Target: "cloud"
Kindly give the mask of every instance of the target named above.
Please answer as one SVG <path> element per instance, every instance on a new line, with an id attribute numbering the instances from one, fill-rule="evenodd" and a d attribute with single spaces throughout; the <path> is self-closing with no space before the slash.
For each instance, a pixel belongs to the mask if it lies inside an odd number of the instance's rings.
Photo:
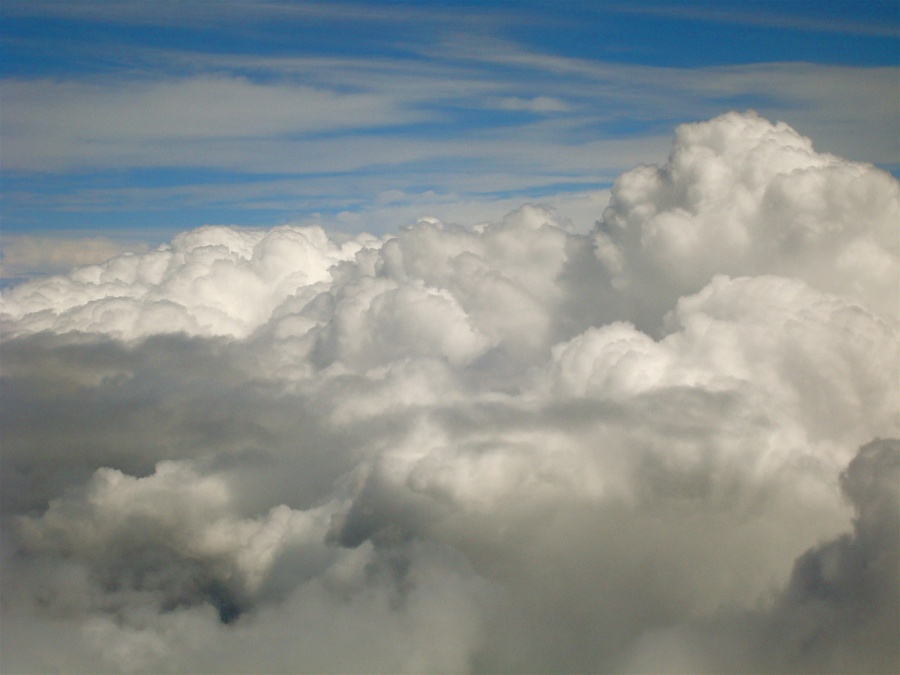
<path id="1" fill-rule="evenodd" d="M 619 176 L 613 189 L 610 208 L 604 213 L 597 249 L 614 275 L 613 284 L 636 288 L 642 283 L 654 289 L 652 301 L 668 306 L 683 292 L 698 290 L 715 272 L 736 275 L 769 273 L 791 275 L 824 290 L 848 293 L 873 304 L 874 309 L 896 316 L 898 306 L 896 221 L 900 199 L 897 181 L 885 173 L 814 151 L 810 141 L 783 123 L 774 125 L 758 116 L 732 114 L 719 118 L 717 124 L 684 125 L 679 129 L 669 161 L 661 167 L 645 166 Z M 658 296 L 659 285 L 671 288 L 668 297 Z"/>
<path id="2" fill-rule="evenodd" d="M 4 234 L 2 244 L 2 279 L 15 279 L 32 274 L 58 274 L 66 272 L 75 266 L 101 263 L 126 251 L 143 252 L 147 248 L 136 242 L 119 242 L 106 237 L 91 237 L 69 238 L 49 235 L 39 236 L 20 234 Z"/>
<path id="3" fill-rule="evenodd" d="M 125 339 L 162 332 L 185 332 L 190 334 L 243 336 L 266 320 L 279 302 L 301 288 L 329 278 L 329 266 L 352 255 L 362 245 L 355 240 L 339 247 L 319 228 L 296 229 L 284 228 L 264 232 L 211 226 L 179 235 L 171 243 L 147 254 L 124 254 L 106 264 L 80 267 L 66 277 L 55 277 L 11 290 L 3 302 L 7 312 L 16 319 L 19 329 L 11 328 L 12 332 L 48 329 L 109 333 Z M 52 325 L 59 320 L 69 323 L 66 327 Z"/>
<path id="4" fill-rule="evenodd" d="M 321 549 L 329 520 L 328 508 L 300 512 L 281 504 L 255 520 L 233 517 L 229 486 L 215 475 L 199 475 L 185 462 L 160 461 L 152 475 L 136 479 L 115 469 L 99 468 L 84 489 L 55 498 L 40 519 L 23 518 L 19 530 L 24 552 L 84 560 L 102 588 L 122 588 L 139 595 L 135 602 L 154 605 L 161 612 L 207 602 L 215 608 L 222 624 L 237 620 L 246 605 L 261 596 L 275 595 L 278 589 L 269 587 L 274 566 L 299 577 L 314 576 L 327 561 L 327 552 Z M 303 553 L 289 565 L 279 562 L 278 556 L 293 549 Z"/>
<path id="5" fill-rule="evenodd" d="M 529 111 L 539 113 L 565 112 L 570 109 L 565 102 L 550 97 L 542 96 L 538 96 L 531 99 L 523 99 L 515 97 L 510 97 L 498 99 L 489 103 L 501 109 L 519 111 Z"/>
<path id="6" fill-rule="evenodd" d="M 749 101 L 765 114 L 789 119 L 835 152 L 893 165 L 900 150 L 896 136 L 897 103 L 891 92 L 898 72 L 892 67 L 855 67 L 802 63 L 769 63 L 699 68 L 646 66 L 555 56 L 487 34 L 474 41 L 464 37 L 414 38 L 401 46 L 417 58 L 336 56 L 261 56 L 174 51 L 142 53 L 142 59 L 157 66 L 159 75 L 109 78 L 73 77 L 64 80 L 4 78 L 4 170 L 59 173 L 108 169 L 189 167 L 249 173 L 317 174 L 342 171 L 365 177 L 365 167 L 402 167 L 407 180 L 399 187 L 415 186 L 421 162 L 440 166 L 449 159 L 465 157 L 487 171 L 500 164 L 506 175 L 528 180 L 532 166 L 559 178 L 594 176 L 600 168 L 619 172 L 634 162 L 634 151 L 615 147 L 624 119 L 637 126 L 630 138 L 662 142 L 672 120 L 704 118 Z M 472 116 L 472 110 L 500 111 L 492 116 Z M 605 150 L 604 154 L 582 152 L 587 145 Z M 441 182 L 440 189 L 448 190 L 455 184 Z"/>
<path id="7" fill-rule="evenodd" d="M 878 598 L 897 597 L 897 440 L 900 433 L 896 310 L 898 182 L 878 169 L 821 153 L 789 126 L 737 112 L 679 129 L 667 164 L 635 168 L 618 179 L 594 230 L 584 232 L 551 208 L 529 205 L 469 228 L 426 218 L 386 236 L 336 237 L 317 227 L 283 226 L 267 231 L 212 226 L 180 234 L 170 244 L 16 286 L 2 296 L 2 515 L 4 662 L 11 670 L 497 672 L 877 670 L 896 659 L 897 607 Z"/>
<path id="8" fill-rule="evenodd" d="M 258 84 L 241 77 L 201 75 L 160 81 L 130 81 L 100 84 L 80 81 L 6 80 L 2 86 L 10 102 L 4 105 L 4 167 L 19 170 L 57 170 L 102 165 L 159 166 L 181 144 L 195 145 L 188 154 L 196 153 L 197 145 L 229 139 L 250 139 L 363 128 L 413 121 L 417 116 L 396 106 L 395 102 L 372 93 L 346 93 L 298 84 Z M 211 158 L 201 157 L 200 166 Z M 196 158 L 190 165 L 199 165 Z"/>
<path id="9" fill-rule="evenodd" d="M 879 439 L 862 446 L 841 476 L 841 488 L 855 509 L 853 531 L 809 549 L 796 559 L 789 582 L 768 609 L 729 614 L 696 626 L 680 626 L 650 633 L 640 640 L 631 660 L 622 670 L 628 672 L 694 671 L 715 672 L 735 670 L 761 672 L 892 672 L 900 658 L 895 636 L 900 619 L 897 604 L 900 545 L 898 541 L 898 482 L 900 478 L 900 441 Z"/>
<path id="10" fill-rule="evenodd" d="M 891 636 L 891 627 L 900 623 L 900 611 L 893 600 L 898 594 L 899 549 L 898 486 L 900 482 L 900 442 L 879 440 L 863 446 L 841 477 L 842 488 L 854 507 L 856 516 L 852 533 L 812 549 L 798 559 L 781 603 L 776 608 L 775 629 L 787 628 L 781 635 L 789 664 L 812 664 L 824 668 L 851 668 L 861 661 L 873 670 L 890 670 L 900 660 L 900 650 Z"/>

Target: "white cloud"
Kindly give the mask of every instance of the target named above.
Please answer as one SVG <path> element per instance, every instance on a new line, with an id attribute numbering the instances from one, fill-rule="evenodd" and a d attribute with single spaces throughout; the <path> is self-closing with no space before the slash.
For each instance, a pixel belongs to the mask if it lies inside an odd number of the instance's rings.
<path id="1" fill-rule="evenodd" d="M 299 289 L 329 279 L 329 267 L 340 260 L 350 259 L 366 240 L 365 236 L 340 246 L 330 241 L 320 228 L 295 229 L 283 228 L 266 231 L 208 227 L 178 235 L 171 244 L 145 254 L 125 254 L 104 264 L 78 268 L 67 277 L 52 277 L 33 285 L 27 284 L 8 291 L 3 306 L 20 328 L 30 332 L 49 328 L 107 333 L 128 339 L 156 333 L 182 331 L 192 334 L 244 336 L 267 320 L 275 306 Z M 54 326 L 53 321 L 67 321 L 67 327 Z"/>
<path id="2" fill-rule="evenodd" d="M 489 105 L 494 106 L 501 109 L 519 111 L 527 111 L 541 113 L 564 112 L 571 109 L 564 101 L 550 97 L 544 96 L 538 96 L 528 99 L 524 99 L 516 97 L 506 97 L 488 101 Z"/>
<path id="3" fill-rule="evenodd" d="M 94 83 L 77 81 L 9 80 L 4 81 L 4 164 L 7 169 L 38 170 L 130 165 L 135 166 L 183 165 L 187 158 L 180 155 L 208 151 L 210 143 L 230 139 L 272 138 L 292 134 L 366 128 L 413 121 L 419 116 L 398 107 L 396 102 L 374 93 L 340 93 L 334 90 L 295 84 L 259 84 L 238 76 L 203 76 L 143 82 Z M 207 165 L 215 156 L 195 158 L 194 165 Z"/>
<path id="4" fill-rule="evenodd" d="M 899 436 L 897 181 L 875 168 L 819 153 L 795 130 L 746 113 L 679 128 L 669 162 L 621 175 L 596 228 L 586 233 L 549 208 L 528 205 L 468 228 L 426 218 L 389 236 L 330 237 L 319 227 L 285 226 L 266 231 L 211 226 L 178 235 L 170 245 L 22 284 L 2 297 L 3 344 L 3 649 L 7 668 L 124 671 L 642 671 L 673 667 L 703 672 L 791 669 L 863 671 L 896 659 L 896 610 L 870 598 L 896 597 L 896 442 L 872 440 Z M 382 200 L 394 206 L 407 196 L 393 191 Z"/>
<path id="5" fill-rule="evenodd" d="M 197 167 L 253 172 L 314 173 L 466 156 L 487 169 L 499 160 L 527 179 L 529 165 L 561 177 L 603 166 L 621 170 L 633 160 L 594 153 L 590 164 L 580 161 L 582 145 L 617 139 L 616 125 L 627 119 L 641 123 L 647 130 L 630 136 L 656 135 L 674 119 L 696 119 L 715 115 L 738 100 L 751 100 L 764 114 L 790 120 L 832 151 L 878 163 L 894 164 L 900 152 L 897 136 L 896 68 L 860 68 L 801 63 L 774 63 L 702 68 L 669 68 L 600 62 L 548 55 L 485 36 L 477 42 L 452 39 L 419 47 L 408 45 L 421 59 L 310 57 L 296 58 L 168 53 L 163 56 L 182 75 L 148 79 L 4 80 L 3 164 L 6 170 L 49 171 L 135 167 Z M 540 120 L 525 127 L 519 117 L 499 117 L 482 129 L 456 112 L 481 108 L 536 113 Z M 389 132 L 402 125 L 411 126 L 401 138 Z"/>
<path id="6" fill-rule="evenodd" d="M 811 142 L 783 123 L 774 125 L 756 116 L 731 113 L 713 122 L 681 126 L 668 162 L 662 167 L 644 166 L 620 176 L 613 188 L 610 207 L 605 211 L 598 239 L 601 256 L 620 252 L 607 263 L 618 287 L 632 286 L 638 295 L 642 284 L 651 289 L 647 303 L 668 306 L 679 296 L 699 289 L 714 273 L 743 274 L 777 273 L 797 277 L 823 290 L 849 293 L 881 312 L 897 316 L 898 239 L 895 226 L 900 216 L 900 188 L 894 178 L 867 165 L 849 163 L 829 155 L 814 152 Z M 670 289 L 661 296 L 660 286 Z"/>

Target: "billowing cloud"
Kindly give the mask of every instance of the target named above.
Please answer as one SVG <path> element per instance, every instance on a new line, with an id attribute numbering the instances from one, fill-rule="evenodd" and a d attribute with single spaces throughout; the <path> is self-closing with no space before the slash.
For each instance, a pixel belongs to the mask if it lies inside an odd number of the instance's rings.
<path id="1" fill-rule="evenodd" d="M 898 315 L 898 241 L 896 230 L 900 185 L 886 173 L 815 152 L 810 141 L 783 123 L 774 125 L 758 117 L 731 113 L 714 124 L 696 124 L 679 127 L 669 161 L 662 167 L 644 166 L 622 175 L 617 181 L 598 235 L 598 252 L 615 274 L 613 284 L 634 287 L 650 308 L 663 311 L 682 294 L 699 290 L 715 274 L 744 275 L 775 274 L 794 277 L 822 290 L 853 295 L 882 312 Z M 660 287 L 670 289 L 661 295 Z"/>
<path id="2" fill-rule="evenodd" d="M 354 242 L 344 248 L 332 242 L 320 228 L 299 229 L 281 228 L 267 232 L 239 230 L 223 227 L 210 227 L 177 235 L 172 244 L 143 255 L 125 254 L 103 265 L 84 266 L 67 275 L 11 290 L 3 308 L 18 321 L 10 331 L 75 330 L 109 334 L 127 339 L 161 332 L 242 337 L 268 319 L 276 305 L 297 290 L 328 278 L 328 269 L 338 261 L 349 258 L 361 245 Z"/>
<path id="3" fill-rule="evenodd" d="M 624 173 L 593 232 L 578 232 L 550 208 L 526 205 L 495 222 L 468 229 L 426 218 L 391 235 L 336 239 L 319 228 L 285 226 L 266 231 L 211 227 L 180 234 L 168 245 L 20 285 L 3 296 L 3 651 L 9 670 L 342 672 L 890 670 L 897 660 L 897 441 L 900 431 L 898 379 L 898 183 L 876 168 L 817 153 L 807 138 L 753 114 L 732 114 L 678 129 L 669 162 Z"/>

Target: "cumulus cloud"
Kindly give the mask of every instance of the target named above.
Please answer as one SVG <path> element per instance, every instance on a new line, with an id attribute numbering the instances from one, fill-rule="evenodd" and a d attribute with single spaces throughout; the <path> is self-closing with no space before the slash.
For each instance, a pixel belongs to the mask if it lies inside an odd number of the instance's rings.
<path id="1" fill-rule="evenodd" d="M 211 226 L 179 235 L 168 245 L 20 285 L 2 297 L 3 658 L 10 670 L 481 672 L 892 670 L 897 661 L 897 440 L 900 429 L 898 378 L 898 183 L 878 169 L 817 153 L 808 138 L 747 112 L 679 128 L 668 163 L 623 174 L 593 232 L 579 232 L 549 207 L 526 205 L 491 223 L 465 229 L 428 218 L 388 236 L 337 238 L 316 227 L 281 227 L 266 231 Z"/>
<path id="2" fill-rule="evenodd" d="M 644 166 L 622 175 L 614 186 L 612 199 L 597 234 L 599 254 L 619 287 L 631 287 L 653 311 L 667 308 L 682 294 L 699 290 L 713 274 L 745 275 L 776 274 L 798 278 L 821 290 L 852 295 L 883 313 L 898 315 L 898 241 L 896 230 L 900 186 L 889 174 L 813 151 L 812 142 L 783 123 L 773 124 L 756 116 L 733 113 L 720 118 L 718 124 L 692 124 L 679 127 L 668 162 L 662 167 Z"/>
<path id="3" fill-rule="evenodd" d="M 219 227 L 208 227 L 178 235 L 170 244 L 145 254 L 124 254 L 104 264 L 80 267 L 67 276 L 59 276 L 11 290 L 4 300 L 4 313 L 17 321 L 8 328 L 14 334 L 44 330 L 101 333 L 127 339 L 161 333 L 183 333 L 208 336 L 221 335 L 243 337 L 267 319 L 276 305 L 296 290 L 326 279 L 331 265 L 352 255 L 361 245 L 353 242 L 343 247 L 332 242 L 320 228 L 280 228 L 265 232 Z"/>

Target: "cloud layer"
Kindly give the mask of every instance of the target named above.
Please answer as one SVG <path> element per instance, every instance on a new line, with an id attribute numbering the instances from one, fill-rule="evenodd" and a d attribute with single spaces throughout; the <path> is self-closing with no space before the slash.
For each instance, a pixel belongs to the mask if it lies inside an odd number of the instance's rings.
<path id="1" fill-rule="evenodd" d="M 808 138 L 752 114 L 733 114 L 679 128 L 666 165 L 638 167 L 616 180 L 609 206 L 591 233 L 576 232 L 550 208 L 526 205 L 493 223 L 467 230 L 426 219 L 391 236 L 335 239 L 319 228 L 282 227 L 267 231 L 209 227 L 183 233 L 166 246 L 17 286 L 3 296 L 3 645 L 5 668 L 18 671 L 248 672 L 623 671 L 890 671 L 897 665 L 898 460 L 900 428 L 898 381 L 898 181 L 872 167 L 817 153 Z"/>

